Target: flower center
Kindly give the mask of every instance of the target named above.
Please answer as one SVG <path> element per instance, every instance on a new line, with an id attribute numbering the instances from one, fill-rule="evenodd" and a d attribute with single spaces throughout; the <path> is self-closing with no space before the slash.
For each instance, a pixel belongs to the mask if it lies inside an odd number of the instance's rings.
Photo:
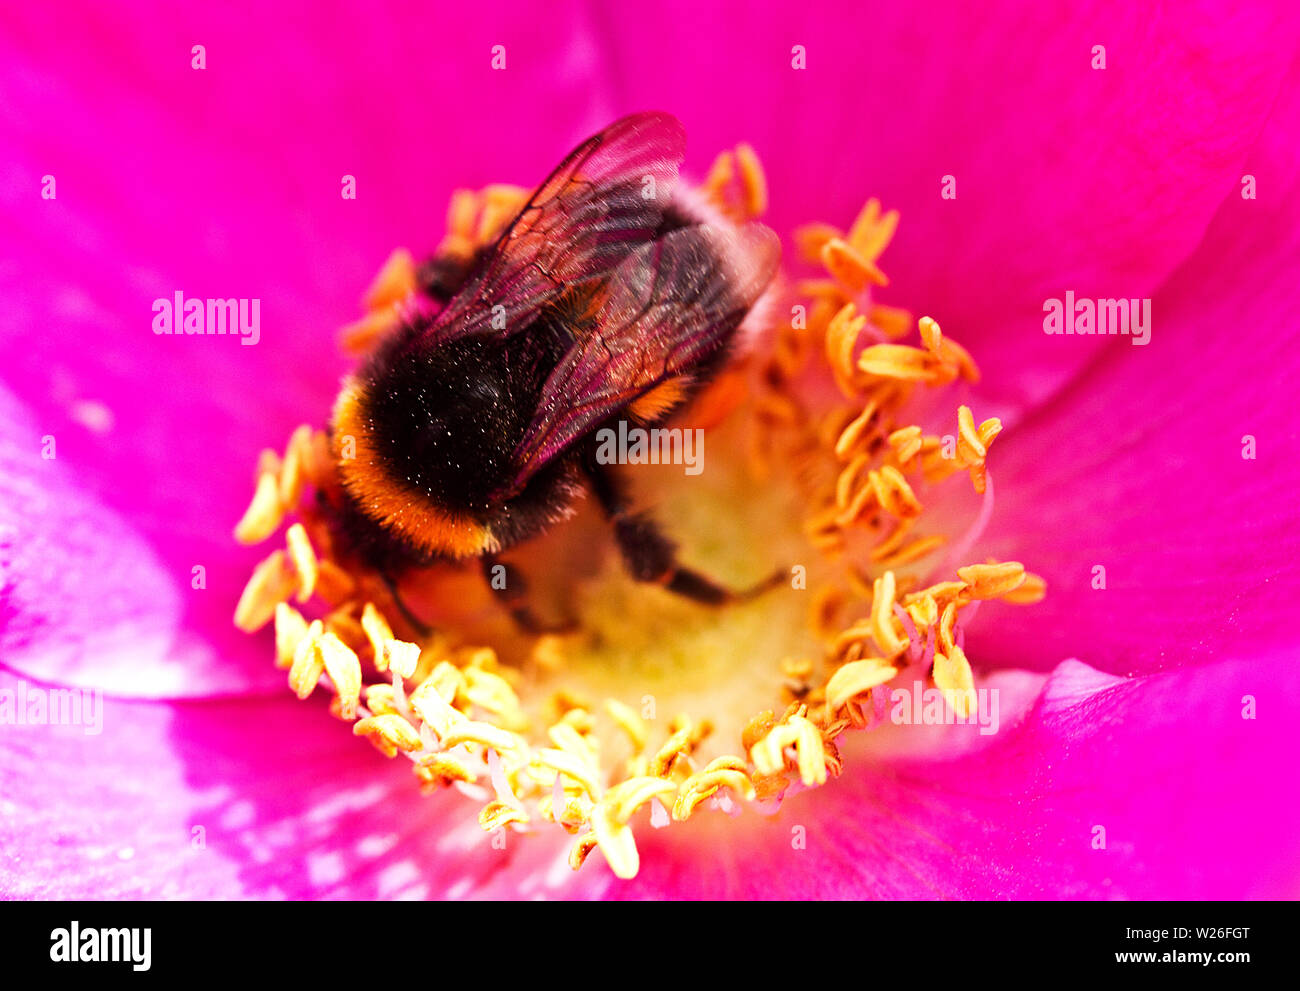
<path id="1" fill-rule="evenodd" d="M 665 826 L 706 810 L 730 812 L 749 801 L 768 809 L 797 788 L 818 786 L 842 770 L 836 738 L 884 719 L 883 692 L 906 666 L 931 678 L 955 716 L 969 717 L 976 693 L 961 629 L 985 598 L 1030 604 L 1044 595 L 1043 582 L 1015 562 L 965 563 L 994 505 L 987 453 L 1002 426 L 995 418 L 977 423 L 969 406 L 928 431 L 912 416 L 952 383 L 979 378 L 973 359 L 928 317 L 918 321 L 918 345 L 899 343 L 914 326 L 910 313 L 871 302 L 872 289 L 887 282 L 877 263 L 899 220 L 872 199 L 846 232 L 816 223 L 795 234 L 800 254 L 826 274 L 797 283 L 794 303 L 763 349 L 720 377 L 697 402 L 685 426 L 705 426 L 700 474 L 669 465 L 643 465 L 630 474 L 641 503 L 652 503 L 683 546 L 686 561 L 733 587 L 755 585 L 779 567 L 783 581 L 760 596 L 725 607 L 703 606 L 634 581 L 622 570 L 601 521 L 590 509 L 520 549 L 511 560 L 540 587 L 541 607 L 578 620 L 573 633 L 526 637 L 493 602 L 476 569 L 434 568 L 403 583 L 401 593 L 438 631 L 427 638 L 406 630 L 398 605 L 380 577 L 335 553 L 330 525 L 304 490 L 337 493 L 337 475 L 328 438 L 306 426 L 294 432 L 284 456 L 263 452 L 251 506 L 236 528 L 236 539 L 252 544 L 270 537 L 291 514 L 284 545 L 259 564 L 236 608 L 235 624 L 251 633 L 274 620 L 277 661 L 301 699 L 324 687 L 333 713 L 389 756 L 405 755 L 424 788 L 454 787 L 480 803 L 483 829 L 529 832 L 558 826 L 576 837 L 569 862 L 576 870 L 598 845 L 617 876 L 633 877 L 640 863 L 632 828 Z M 528 194 L 510 186 L 454 194 L 441 258 L 462 258 L 493 238 Z M 412 258 L 397 251 L 366 296 L 367 316 L 344 332 L 345 348 L 364 353 L 394 326 L 417 283 Z M 720 155 L 701 190 L 718 208 L 746 220 L 766 206 L 766 184 L 752 149 Z M 925 504 L 964 473 L 975 490 L 965 534 L 946 532 Z"/>

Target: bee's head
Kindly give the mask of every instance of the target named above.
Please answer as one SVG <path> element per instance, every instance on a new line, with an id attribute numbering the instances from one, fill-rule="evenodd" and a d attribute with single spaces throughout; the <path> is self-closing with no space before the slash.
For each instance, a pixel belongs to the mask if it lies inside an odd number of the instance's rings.
<path id="1" fill-rule="evenodd" d="M 367 517 L 424 552 L 460 558 L 502 549 L 537 530 L 567 503 L 567 472 L 552 471 L 511 499 L 498 494 L 511 489 L 515 474 L 512 456 L 535 410 L 540 384 L 539 370 L 527 368 L 528 362 L 510 361 L 497 340 L 470 338 L 428 347 L 419 341 L 401 350 L 380 353 L 346 385 L 335 407 L 333 444 L 345 490 Z"/>

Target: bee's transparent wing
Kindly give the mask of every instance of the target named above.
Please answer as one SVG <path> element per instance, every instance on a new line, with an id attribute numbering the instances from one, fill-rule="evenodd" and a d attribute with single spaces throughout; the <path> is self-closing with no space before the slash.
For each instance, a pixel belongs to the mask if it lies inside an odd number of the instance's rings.
<path id="1" fill-rule="evenodd" d="M 624 117 L 577 147 L 535 192 L 461 290 L 440 313 L 423 338 L 450 339 L 481 333 L 514 333 L 527 327 L 544 305 L 556 298 L 565 288 L 606 278 L 633 252 L 654 238 L 675 186 L 685 147 L 685 133 L 678 119 L 666 113 L 649 112 Z"/>
<path id="2" fill-rule="evenodd" d="M 665 381 L 690 372 L 725 348 L 734 330 L 771 281 L 779 261 L 780 245 L 774 232 L 754 222 L 734 231 L 700 225 L 679 229 L 639 249 L 622 263 L 611 278 L 609 292 L 597 315 L 595 331 L 574 346 L 546 380 L 535 417 L 513 456 L 519 471 L 512 488 L 517 492 L 542 466 L 589 431 Z"/>

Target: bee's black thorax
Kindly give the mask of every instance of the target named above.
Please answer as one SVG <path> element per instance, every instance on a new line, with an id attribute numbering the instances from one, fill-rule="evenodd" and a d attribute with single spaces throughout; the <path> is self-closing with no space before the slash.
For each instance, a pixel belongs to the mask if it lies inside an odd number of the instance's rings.
<path id="1" fill-rule="evenodd" d="M 525 332 L 503 336 L 474 336 L 426 346 L 417 328 L 409 328 L 381 347 L 358 378 L 363 386 L 363 407 L 372 445 L 385 475 L 440 511 L 489 526 L 495 543 L 504 548 L 532 535 L 565 513 L 578 488 L 572 458 L 560 458 L 533 477 L 523 490 L 503 504 L 494 504 L 489 496 L 512 483 L 516 469 L 512 456 L 535 413 L 543 384 L 578 332 L 581 301 L 565 297 L 558 305 L 545 308 Z M 405 545 L 377 523 L 347 493 L 339 521 L 355 551 L 394 572 L 409 564 L 427 562 L 433 556 Z"/>

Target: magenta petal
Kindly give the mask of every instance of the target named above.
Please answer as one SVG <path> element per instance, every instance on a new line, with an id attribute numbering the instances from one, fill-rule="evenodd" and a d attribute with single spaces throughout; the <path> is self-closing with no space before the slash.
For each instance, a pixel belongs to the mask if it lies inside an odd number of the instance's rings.
<path id="1" fill-rule="evenodd" d="M 1041 334 L 1042 301 L 1067 289 L 1086 295 L 1148 295 L 1198 244 L 1217 205 L 1234 190 L 1250 148 L 1280 92 L 1300 38 L 1297 11 L 1263 3 L 1226 18 L 1219 11 L 1143 11 L 1112 2 L 1035 6 L 1017 2 L 929 4 L 922 14 L 909 5 L 797 4 L 773 19 L 681 1 L 657 25 L 658 41 L 647 45 L 644 25 L 632 17 L 607 24 L 626 105 L 660 105 L 679 113 L 687 127 L 692 157 L 738 141 L 752 141 L 769 172 L 773 223 L 780 232 L 814 219 L 848 224 L 868 195 L 902 211 L 898 237 L 881 262 L 893 282 L 878 298 L 935 317 L 954 338 L 970 346 L 989 373 L 980 391 L 1002 411 L 1025 408 L 1050 395 L 1096 355 L 1100 341 L 1063 349 Z M 1106 69 L 1092 69 L 1093 45 L 1106 46 Z M 956 178 L 956 199 L 941 199 L 943 176 Z M 793 46 L 805 47 L 807 69 L 792 69 Z"/>
<path id="2" fill-rule="evenodd" d="M 0 655 L 9 668 L 38 670 L 66 684 L 96 686 L 107 691 L 162 696 L 193 691 L 197 685 L 214 690 L 240 686 L 239 667 L 182 628 L 188 606 L 210 593 L 191 589 L 189 578 L 173 573 L 128 521 L 76 485 L 69 462 L 75 463 L 78 434 L 64 431 L 50 436 L 37 427 L 4 389 L 0 387 L 0 575 L 4 575 L 0 611 Z"/>
<path id="3" fill-rule="evenodd" d="M 1028 610 L 993 604 L 970 629 L 970 654 L 1041 667 L 1069 652 L 1096 666 L 1123 673 L 1295 646 L 1292 622 L 1300 581 L 1300 465 L 1294 393 L 1300 377 L 1300 179 L 1294 147 L 1300 128 L 1299 69 L 1243 169 L 1261 183 L 1259 200 L 1229 195 L 1211 223 L 1201 248 L 1154 294 L 1151 343 L 1140 348 L 1121 338 L 1106 339 L 1104 356 L 1055 401 L 997 440 L 988 460 L 999 485 L 994 520 L 979 550 L 1023 562 L 1048 580 L 1048 598 Z M 1053 346 L 1069 350 L 1078 339 L 1053 337 Z"/>
<path id="4" fill-rule="evenodd" d="M 582 896 L 608 880 L 595 872 L 579 879 L 567 868 L 568 837 L 507 835 L 505 849 L 497 849 L 476 821 L 478 805 L 454 793 L 422 797 L 406 759 L 386 760 L 315 703 L 250 699 L 222 702 L 130 702 L 108 698 L 99 735 L 89 726 L 5 726 L 0 747 L 0 898 L 511 898 L 550 893 Z M 0 669 L 0 690 L 19 691 L 20 679 Z"/>
<path id="5" fill-rule="evenodd" d="M 1288 651 L 1122 681 L 1072 661 L 1060 665 L 1045 683 L 1037 703 L 1020 723 L 979 739 L 976 727 L 952 727 L 946 736 L 968 748 L 962 757 L 948 757 L 935 745 L 925 760 L 905 756 L 914 726 L 888 727 L 851 744 L 847 774 L 821 791 L 794 796 L 771 820 L 692 821 L 684 831 L 663 830 L 642 841 L 644 870 L 635 881 L 610 893 L 631 898 L 1064 898 L 1201 899 L 1294 898 L 1300 887 L 1300 809 L 1289 743 L 1300 704 L 1300 673 Z M 1245 695 L 1256 699 L 1258 719 L 1242 719 Z M 796 827 L 803 828 L 807 848 L 795 848 Z"/>

